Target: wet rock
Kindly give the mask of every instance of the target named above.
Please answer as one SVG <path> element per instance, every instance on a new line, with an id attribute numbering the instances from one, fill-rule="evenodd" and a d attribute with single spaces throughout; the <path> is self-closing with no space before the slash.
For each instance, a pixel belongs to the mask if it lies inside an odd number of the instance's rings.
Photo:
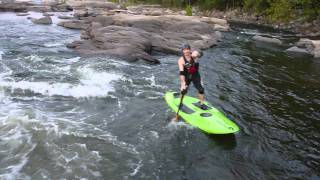
<path id="1" fill-rule="evenodd" d="M 88 24 L 87 25 L 85 21 L 75 20 L 70 20 L 72 21 L 67 21 L 59 22 L 58 25 L 61 26 L 66 27 L 64 28 L 75 29 L 84 29 L 88 28 L 89 25 Z"/>
<path id="2" fill-rule="evenodd" d="M 27 16 L 31 14 L 27 13 L 18 13 L 15 15 L 20 16 Z"/>
<path id="3" fill-rule="evenodd" d="M 265 37 L 257 35 L 255 35 L 252 39 L 256 41 L 269 43 L 281 45 L 282 44 L 281 40 L 274 38 Z"/>
<path id="4" fill-rule="evenodd" d="M 71 16 L 65 16 L 61 15 L 57 17 L 60 19 L 73 19 L 73 17 Z"/>
<path id="5" fill-rule="evenodd" d="M 298 46 L 294 46 L 292 47 L 285 50 L 285 51 L 290 54 L 299 55 L 312 55 L 310 52 L 305 49 L 297 47 Z"/>
<path id="6" fill-rule="evenodd" d="M 50 16 L 46 16 L 38 19 L 32 18 L 31 17 L 31 21 L 36 24 L 52 24 L 52 20 Z"/>
<path id="7" fill-rule="evenodd" d="M 302 53 L 306 54 L 313 55 L 313 57 L 318 58 L 320 58 L 320 40 L 312 40 L 305 38 L 301 38 L 296 44 L 296 46 L 290 48 L 285 51 L 290 52 Z"/>

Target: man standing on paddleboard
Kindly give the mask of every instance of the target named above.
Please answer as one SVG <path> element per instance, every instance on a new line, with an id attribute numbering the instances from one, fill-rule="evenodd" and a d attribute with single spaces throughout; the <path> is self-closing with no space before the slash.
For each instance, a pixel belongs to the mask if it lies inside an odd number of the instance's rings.
<path id="1" fill-rule="evenodd" d="M 200 107 L 205 110 L 206 106 L 202 103 L 204 103 L 204 89 L 202 85 L 201 78 L 199 71 L 199 62 L 198 62 L 201 55 L 198 51 L 192 51 L 190 45 L 188 44 L 183 44 L 181 49 L 182 51 L 182 56 L 178 60 L 179 74 L 181 85 L 181 95 L 183 96 L 187 93 L 188 87 L 190 84 L 192 82 L 197 90 L 198 90 L 198 95 L 200 102 L 201 106 Z M 179 117 L 177 113 L 175 120 L 178 121 Z"/>

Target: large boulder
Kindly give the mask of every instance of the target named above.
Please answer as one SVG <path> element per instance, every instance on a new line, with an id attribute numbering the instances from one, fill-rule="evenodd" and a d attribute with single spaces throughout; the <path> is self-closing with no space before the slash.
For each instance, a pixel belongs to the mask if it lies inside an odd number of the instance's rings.
<path id="1" fill-rule="evenodd" d="M 38 19 L 32 18 L 31 21 L 36 24 L 52 24 L 52 20 L 50 16 L 46 16 Z"/>
<path id="2" fill-rule="evenodd" d="M 70 21 L 63 21 L 58 23 L 59 26 L 62 26 L 66 28 L 73 29 L 83 29 L 83 30 L 88 28 L 90 26 L 84 21 L 76 20 L 72 20 Z"/>
<path id="3" fill-rule="evenodd" d="M 73 48 L 84 54 L 106 54 L 123 58 L 132 61 L 142 59 L 149 63 L 159 63 L 159 61 L 155 59 L 150 55 L 152 51 L 155 51 L 172 54 L 181 54 L 180 45 L 183 43 L 187 43 L 191 44 L 192 48 L 200 51 L 214 46 L 222 36 L 220 32 L 216 32 L 211 25 L 194 18 L 187 18 L 179 16 L 151 16 L 124 14 L 118 14 L 111 16 L 105 16 L 89 17 L 85 20 L 92 23 L 86 24 L 89 26 L 81 34 L 82 40 L 73 42 L 67 46 Z M 67 23 L 63 22 L 65 27 Z"/>
<path id="4" fill-rule="evenodd" d="M 285 50 L 288 54 L 299 55 L 303 56 L 304 55 L 312 55 L 310 52 L 305 49 L 297 47 L 298 46 L 294 46 Z"/>
<path id="5" fill-rule="evenodd" d="M 61 19 L 73 19 L 73 17 L 71 16 L 59 15 L 58 18 Z"/>
<path id="6" fill-rule="evenodd" d="M 301 50 L 305 51 L 309 54 L 313 55 L 316 58 L 320 58 L 320 40 L 312 40 L 305 38 L 301 38 L 296 44 L 296 46 L 300 48 Z"/>
<path id="7" fill-rule="evenodd" d="M 313 54 L 315 58 L 320 58 L 320 40 L 316 40 L 318 41 L 312 41 L 314 46 Z"/>
<path id="8" fill-rule="evenodd" d="M 280 45 L 282 44 L 281 40 L 280 40 L 276 38 L 272 38 L 256 35 L 252 38 L 252 39 L 259 42 L 264 42 L 274 44 Z"/>

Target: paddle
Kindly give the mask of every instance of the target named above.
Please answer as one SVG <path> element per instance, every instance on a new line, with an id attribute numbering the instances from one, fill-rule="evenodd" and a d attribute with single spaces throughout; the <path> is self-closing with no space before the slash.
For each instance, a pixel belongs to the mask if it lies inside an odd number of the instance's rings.
<path id="1" fill-rule="evenodd" d="M 179 117 L 179 112 L 183 104 L 182 105 L 183 99 L 184 97 L 187 92 L 187 91 L 189 87 L 188 85 L 187 87 L 184 91 L 186 92 L 184 94 L 183 92 L 180 100 L 180 102 L 177 113 L 176 114 L 176 118 L 178 121 Z"/>

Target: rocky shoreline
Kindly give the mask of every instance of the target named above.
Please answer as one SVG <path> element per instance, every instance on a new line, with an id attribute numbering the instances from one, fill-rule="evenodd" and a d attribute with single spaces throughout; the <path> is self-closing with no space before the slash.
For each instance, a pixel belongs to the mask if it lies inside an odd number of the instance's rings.
<path id="1" fill-rule="evenodd" d="M 302 17 L 298 19 L 292 20 L 288 22 L 277 22 L 279 23 L 274 22 L 270 22 L 266 17 L 248 13 L 246 13 L 239 9 L 234 9 L 232 10 L 222 11 L 214 10 L 210 12 L 207 12 L 206 15 L 225 19 L 229 22 L 244 24 L 250 25 L 254 25 L 268 27 L 277 30 L 287 31 L 295 34 L 296 37 L 307 38 L 305 37 L 316 39 L 320 39 L 320 17 L 317 19 L 310 22 L 307 21 L 303 18 Z M 200 12 L 196 14 L 204 14 Z M 197 12 L 199 11 L 194 11 Z"/>
<path id="2" fill-rule="evenodd" d="M 27 12 L 32 11 L 43 12 L 43 17 L 36 19 L 28 17 L 32 22 L 40 24 L 51 24 L 50 12 L 60 11 L 64 12 L 69 11 L 73 11 L 72 16 L 59 16 L 63 21 L 57 25 L 67 28 L 82 30 L 81 35 L 81 39 L 68 44 L 67 47 L 72 48 L 81 54 L 90 55 L 106 55 L 118 57 L 131 61 L 136 61 L 141 59 L 150 64 L 157 64 L 161 62 L 150 55 L 154 52 L 158 52 L 168 54 L 180 54 L 180 45 L 183 43 L 189 43 L 195 49 L 201 51 L 216 45 L 220 41 L 222 36 L 220 31 L 229 31 L 230 27 L 227 20 L 220 18 L 197 16 L 185 16 L 183 11 L 175 11 L 161 7 L 157 5 L 146 5 L 130 6 L 125 8 L 120 5 L 111 2 L 91 0 L 73 0 L 66 3 L 48 2 L 41 4 L 33 4 L 29 2 L 0 2 L 0 11 L 7 11 L 18 12 L 17 16 L 28 16 Z M 286 51 L 308 54 L 318 58 L 320 57 L 320 42 L 307 39 L 302 39 Z M 253 41 L 281 44 L 280 40 L 264 37 L 253 37 Z"/>

